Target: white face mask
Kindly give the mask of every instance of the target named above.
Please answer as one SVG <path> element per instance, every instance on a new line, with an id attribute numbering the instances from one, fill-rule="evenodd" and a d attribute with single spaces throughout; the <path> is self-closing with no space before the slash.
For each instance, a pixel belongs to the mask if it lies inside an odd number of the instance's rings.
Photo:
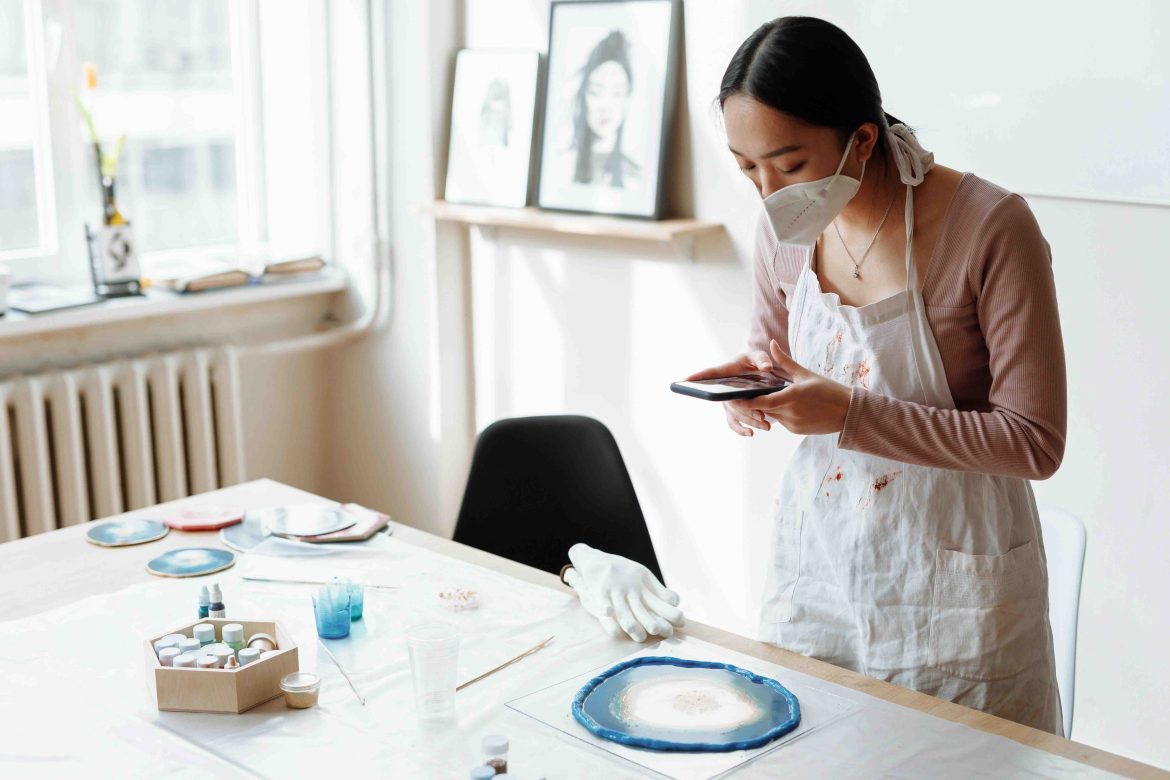
<path id="1" fill-rule="evenodd" d="M 786 186 L 764 198 L 763 204 L 776 237 L 779 243 L 808 247 L 813 245 L 819 236 L 831 223 L 858 191 L 862 180 L 840 175 L 854 140 L 856 130 L 850 137 L 844 154 L 834 175 L 817 180 Z M 863 160 L 861 175 L 864 179 L 865 164 Z"/>

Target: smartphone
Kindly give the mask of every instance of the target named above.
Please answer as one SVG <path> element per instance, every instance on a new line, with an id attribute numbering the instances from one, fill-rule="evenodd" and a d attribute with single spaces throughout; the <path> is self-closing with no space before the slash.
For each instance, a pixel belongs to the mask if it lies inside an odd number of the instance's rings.
<path id="1" fill-rule="evenodd" d="M 706 400 L 719 401 L 752 398 L 776 392 L 788 387 L 790 383 L 782 377 L 772 372 L 758 372 L 726 377 L 687 381 L 672 382 L 670 388 L 673 392 Z"/>

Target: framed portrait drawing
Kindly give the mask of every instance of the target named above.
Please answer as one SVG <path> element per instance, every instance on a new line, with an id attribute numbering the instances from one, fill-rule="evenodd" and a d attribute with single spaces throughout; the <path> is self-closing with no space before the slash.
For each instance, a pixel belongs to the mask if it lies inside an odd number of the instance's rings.
<path id="1" fill-rule="evenodd" d="M 537 205 L 546 208 L 658 219 L 662 216 L 665 162 L 676 93 L 678 37 L 680 7 L 676 0 L 561 0 L 552 3 L 543 128 L 540 148 Z"/>
<path id="2" fill-rule="evenodd" d="M 453 94 L 445 199 L 452 202 L 519 207 L 525 206 L 528 201 L 540 56 L 538 52 L 514 51 L 462 50 L 457 53 Z"/>

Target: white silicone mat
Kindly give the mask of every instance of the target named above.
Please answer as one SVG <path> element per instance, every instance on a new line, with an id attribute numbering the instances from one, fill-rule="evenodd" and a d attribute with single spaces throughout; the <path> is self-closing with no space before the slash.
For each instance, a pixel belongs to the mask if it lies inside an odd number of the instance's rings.
<path id="1" fill-rule="evenodd" d="M 803 674 L 690 637 L 664 640 L 627 658 L 655 655 L 733 664 L 778 681 L 798 697 L 801 710 L 801 722 L 795 730 L 760 748 L 722 753 L 663 752 L 629 747 L 605 740 L 590 733 L 573 718 L 570 707 L 576 692 L 593 677 L 614 664 L 609 664 L 584 671 L 568 679 L 508 702 L 506 706 L 592 746 L 669 778 L 680 780 L 705 780 L 723 775 L 839 719 L 858 708 L 856 704 L 821 687 Z"/>

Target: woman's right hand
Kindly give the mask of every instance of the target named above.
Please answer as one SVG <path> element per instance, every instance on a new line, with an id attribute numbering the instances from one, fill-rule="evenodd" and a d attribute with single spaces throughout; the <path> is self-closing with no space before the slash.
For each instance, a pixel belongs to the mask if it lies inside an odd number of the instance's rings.
<path id="1" fill-rule="evenodd" d="M 729 362 L 700 371 L 686 377 L 686 381 L 691 381 L 740 375 L 760 371 L 772 371 L 773 362 L 769 354 L 762 350 L 753 350 L 738 356 Z M 728 426 L 740 436 L 753 436 L 753 428 L 763 431 L 770 431 L 770 424 L 762 412 L 754 410 L 742 410 L 725 401 L 723 405 Z"/>

